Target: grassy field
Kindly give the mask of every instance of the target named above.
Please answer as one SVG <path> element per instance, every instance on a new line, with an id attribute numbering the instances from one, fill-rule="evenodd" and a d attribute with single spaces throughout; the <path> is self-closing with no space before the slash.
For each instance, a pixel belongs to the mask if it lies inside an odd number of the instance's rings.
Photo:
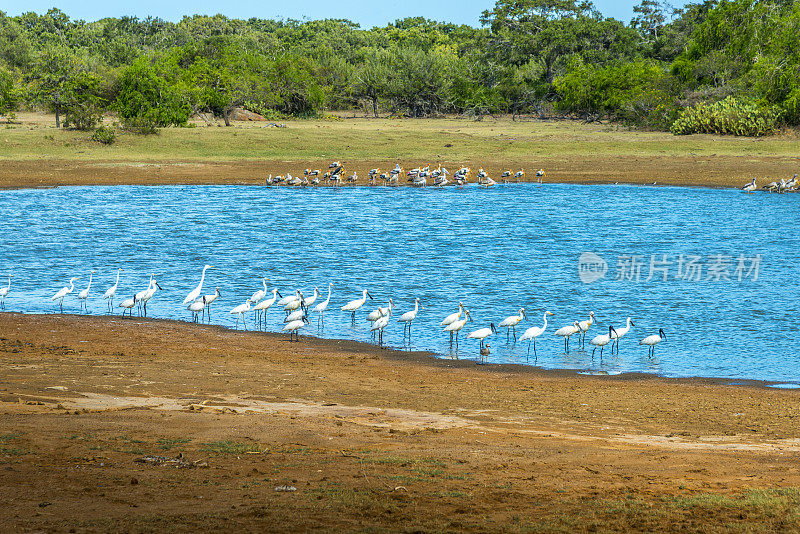
<path id="1" fill-rule="evenodd" d="M 454 118 L 425 120 L 397 119 L 288 120 L 285 128 L 264 127 L 262 122 L 235 123 L 230 128 L 197 124 L 191 128 L 168 128 L 153 136 L 119 134 L 115 144 L 107 147 L 91 140 L 88 133 L 55 129 L 53 118 L 43 114 L 20 114 L 19 123 L 0 129 L 0 159 L 9 172 L 14 171 L 26 186 L 25 176 L 37 174 L 35 163 L 69 163 L 74 168 L 90 172 L 93 166 L 129 169 L 148 164 L 184 166 L 190 163 L 209 167 L 182 181 L 198 181 L 217 182 L 218 165 L 243 166 L 238 172 L 228 173 L 232 180 L 261 181 L 263 172 L 300 172 L 307 167 L 320 167 L 332 160 L 342 160 L 348 170 L 356 170 L 363 175 L 371 166 L 389 167 L 399 162 L 407 168 L 422 164 L 482 167 L 497 175 L 502 170 L 524 168 L 530 173 L 544 167 L 550 181 L 662 183 L 720 186 L 739 186 L 752 177 L 769 180 L 792 175 L 798 164 L 796 135 L 792 133 L 762 139 L 725 137 L 707 135 L 674 136 L 669 133 L 634 131 L 616 125 L 579 123 L 572 121 L 535 121 L 513 122 L 509 119 L 487 119 L 480 121 Z M 182 180 L 179 168 L 160 181 Z M 130 183 L 137 183 L 132 169 Z M 1 185 L 13 186 L 7 178 Z"/>

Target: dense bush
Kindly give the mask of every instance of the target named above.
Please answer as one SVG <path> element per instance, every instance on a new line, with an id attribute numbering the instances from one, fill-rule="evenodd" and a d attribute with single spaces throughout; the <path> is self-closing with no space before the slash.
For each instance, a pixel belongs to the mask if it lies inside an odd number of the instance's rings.
<path id="1" fill-rule="evenodd" d="M 761 136 L 771 134 L 778 125 L 782 113 L 776 106 L 759 106 L 755 104 L 739 101 L 732 97 L 727 98 L 710 105 L 702 103 L 684 110 L 673 124 L 670 131 L 677 135 L 683 135 L 697 133 L 709 133 L 725 135 L 752 136 Z"/>
<path id="2" fill-rule="evenodd" d="M 92 136 L 92 140 L 108 145 L 113 143 L 116 139 L 116 135 L 114 129 L 110 127 L 104 126 L 99 126 L 94 132 Z"/>

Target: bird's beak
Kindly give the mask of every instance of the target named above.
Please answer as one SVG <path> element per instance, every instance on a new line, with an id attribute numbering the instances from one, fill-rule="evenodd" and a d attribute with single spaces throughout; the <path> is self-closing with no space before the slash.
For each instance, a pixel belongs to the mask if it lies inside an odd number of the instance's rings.
<path id="1" fill-rule="evenodd" d="M 163 290 L 159 284 L 158 283 L 154 284 L 157 286 L 159 290 Z"/>
<path id="2" fill-rule="evenodd" d="M 634 326 L 635 326 L 635 324 L 631 319 L 631 325 Z"/>
<path id="3" fill-rule="evenodd" d="M 372 296 L 368 291 L 367 294 L 368 295 L 370 299 L 374 300 Z"/>

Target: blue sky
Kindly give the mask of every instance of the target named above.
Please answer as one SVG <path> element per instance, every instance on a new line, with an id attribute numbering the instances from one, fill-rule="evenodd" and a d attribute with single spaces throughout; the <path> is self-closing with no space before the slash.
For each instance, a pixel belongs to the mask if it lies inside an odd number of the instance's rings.
<path id="1" fill-rule="evenodd" d="M 346 18 L 360 23 L 362 27 L 382 26 L 399 18 L 422 15 L 430 19 L 479 26 L 478 18 L 481 12 L 494 6 L 494 0 L 340 0 L 336 2 L 329 0 L 295 0 L 278 2 L 274 1 L 242 0 L 223 2 L 207 0 L 140 0 L 132 2 L 114 2 L 95 0 L 0 0 L 0 9 L 10 15 L 18 15 L 26 11 L 43 13 L 52 7 L 57 7 L 73 18 L 94 21 L 105 17 L 129 15 L 143 18 L 149 15 L 176 22 L 185 14 L 212 14 L 221 13 L 232 18 L 294 18 L 299 19 Z M 633 6 L 640 0 L 595 0 L 595 4 L 606 16 L 627 22 L 631 19 Z M 684 5 L 684 0 L 675 0 L 675 5 Z"/>

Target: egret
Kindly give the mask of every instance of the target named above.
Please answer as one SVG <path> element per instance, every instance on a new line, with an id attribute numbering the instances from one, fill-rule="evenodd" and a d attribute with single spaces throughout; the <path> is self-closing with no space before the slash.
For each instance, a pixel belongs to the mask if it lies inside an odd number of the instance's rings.
<path id="1" fill-rule="evenodd" d="M 115 284 L 110 288 L 106 291 L 103 298 L 106 299 L 110 299 L 108 305 L 109 312 L 111 312 L 113 305 L 113 299 L 116 293 L 120 276 L 120 273 L 124 270 L 121 268 L 119 268 Z"/>
<path id="2" fill-rule="evenodd" d="M 479 329 L 474 331 L 467 335 L 467 339 L 476 339 L 480 340 L 480 347 L 483 348 L 485 339 L 494 333 L 497 333 L 496 326 L 492 323 L 490 323 L 490 327 L 484 328 Z"/>
<path id="3" fill-rule="evenodd" d="M 391 298 L 389 300 L 389 305 L 386 307 L 379 307 L 368 314 L 366 320 L 372 322 L 378 321 L 378 319 L 391 313 L 391 309 L 395 307 Z"/>
<path id="4" fill-rule="evenodd" d="M 439 327 L 446 327 L 456 321 L 460 319 L 462 314 L 465 309 L 463 303 L 464 302 L 459 302 L 459 306 L 458 311 L 449 315 L 440 323 Z M 450 336 L 450 340 L 451 346 L 453 341 L 453 335 L 451 330 Z"/>
<path id="5" fill-rule="evenodd" d="M 219 287 L 216 287 L 214 294 L 205 295 L 203 298 L 205 305 L 204 307 L 210 322 L 210 306 L 213 302 L 219 298 L 220 294 Z"/>
<path id="6" fill-rule="evenodd" d="M 415 307 L 413 310 L 403 313 L 397 322 L 404 322 L 404 336 L 406 335 L 406 331 L 408 332 L 408 336 L 410 339 L 411 326 L 412 322 L 416 317 L 420 308 L 420 299 L 415 297 Z"/>
<path id="7" fill-rule="evenodd" d="M 519 309 L 519 315 L 513 315 L 505 319 L 499 323 L 498 327 L 505 327 L 507 330 L 507 344 L 509 339 L 509 333 L 513 328 L 514 339 L 516 342 L 516 336 L 515 329 L 516 325 L 520 323 L 525 317 L 524 312 L 524 308 Z"/>
<path id="8" fill-rule="evenodd" d="M 147 303 L 154 295 L 157 289 L 163 290 L 154 278 L 151 282 L 150 286 L 141 299 L 144 313 L 144 316 L 147 317 L 147 313 L 146 309 Z"/>
<path id="9" fill-rule="evenodd" d="M 392 314 L 391 306 L 387 313 L 383 315 L 373 322 L 372 327 L 371 325 L 370 330 L 373 334 L 376 330 L 378 333 L 379 346 L 383 346 L 383 334 L 384 330 L 388 324 L 389 318 Z M 378 310 L 383 311 L 383 308 Z"/>
<path id="10" fill-rule="evenodd" d="M 136 303 L 136 298 L 135 294 L 132 298 L 126 299 L 119 303 L 118 307 L 123 308 L 122 316 L 124 317 L 126 309 L 131 317 L 132 315 L 132 309 Z"/>
<path id="11" fill-rule="evenodd" d="M 593 357 L 597 346 L 601 347 L 601 352 L 600 356 L 602 360 L 602 355 L 604 347 L 611 341 L 616 333 L 614 327 L 610 325 L 609 328 L 609 332 L 606 334 L 599 335 L 593 338 L 590 342 L 595 348 L 593 349 L 592 356 Z"/>
<path id="12" fill-rule="evenodd" d="M 465 307 L 464 312 L 464 319 L 458 319 L 454 321 L 445 327 L 443 331 L 450 332 L 451 336 L 451 346 L 452 344 L 453 333 L 455 333 L 455 339 L 456 347 L 458 347 L 458 337 L 461 329 L 465 326 L 466 322 L 473 320 L 469 312 Z"/>
<path id="13" fill-rule="evenodd" d="M 326 300 L 318 304 L 314 307 L 313 311 L 319 313 L 318 324 L 322 324 L 323 320 L 323 316 L 330 302 L 331 295 L 331 291 L 334 284 L 329 282 L 328 295 Z"/>
<path id="14" fill-rule="evenodd" d="M 574 322 L 574 324 L 560 328 L 555 333 L 556 337 L 557 336 L 563 337 L 565 341 L 565 350 L 568 354 L 569 350 L 569 342 L 571 335 L 572 335 L 580 331 L 580 327 L 578 322 Z"/>
<path id="15" fill-rule="evenodd" d="M 646 337 L 639 342 L 639 345 L 644 345 L 648 346 L 648 356 L 651 357 L 654 355 L 655 346 L 660 343 L 662 339 L 666 339 L 666 336 L 662 329 L 659 329 L 658 334 L 651 335 Z"/>
<path id="16" fill-rule="evenodd" d="M 84 290 L 80 291 L 78 295 L 78 299 L 81 300 L 81 305 L 88 313 L 88 309 L 86 308 L 86 304 L 89 294 L 92 282 L 93 275 L 95 272 L 93 269 L 90 273 L 90 278 L 87 286 Z"/>
<path id="17" fill-rule="evenodd" d="M 78 277 L 74 277 L 70 279 L 70 287 L 64 287 L 51 297 L 51 301 L 60 300 L 60 308 L 62 314 L 63 312 L 63 300 L 66 295 L 72 293 L 74 289 L 74 282 L 80 278 Z"/>
<path id="18" fill-rule="evenodd" d="M 307 308 L 315 303 L 317 299 L 320 295 L 319 291 L 317 287 L 316 288 L 315 286 L 313 295 L 303 300 L 303 307 Z"/>
<path id="19" fill-rule="evenodd" d="M 753 178 L 751 182 L 742 187 L 741 186 L 741 190 L 747 193 L 752 193 L 757 188 L 756 183 L 756 178 Z"/>
<path id="20" fill-rule="evenodd" d="M 201 279 L 197 287 L 187 295 L 183 302 L 184 306 L 191 302 L 197 299 L 200 295 L 204 281 L 204 278 L 207 270 L 214 267 L 213 265 L 205 265 L 203 269 Z"/>
<path id="21" fill-rule="evenodd" d="M 341 308 L 342 311 L 347 311 L 352 312 L 352 323 L 355 324 L 355 312 L 359 309 L 365 304 L 367 297 L 373 300 L 373 297 L 369 294 L 368 290 L 364 289 L 362 294 L 362 298 L 350 301 Z"/>
<path id="22" fill-rule="evenodd" d="M 580 345 L 583 346 L 585 345 L 585 335 L 589 328 L 596 322 L 600 324 L 596 319 L 593 311 L 590 311 L 588 320 L 578 322 L 580 330 L 579 337 Z"/>
<path id="23" fill-rule="evenodd" d="M 290 342 L 292 339 L 293 334 L 296 340 L 294 341 L 299 341 L 299 335 L 298 330 L 304 326 L 308 323 L 307 319 L 304 317 L 303 319 L 290 322 L 285 325 L 281 331 L 290 333 Z"/>
<path id="24" fill-rule="evenodd" d="M 155 273 L 151 273 L 151 276 L 146 289 L 138 292 L 134 295 L 138 304 L 139 308 L 140 316 L 141 314 L 142 300 L 147 292 L 152 286 L 153 277 L 155 276 Z"/>
<path id="25" fill-rule="evenodd" d="M 251 297 L 252 302 L 258 302 L 262 300 L 266 295 L 268 290 L 266 284 L 267 278 L 262 278 L 263 289 L 261 289 L 253 293 Z"/>
<path id="26" fill-rule="evenodd" d="M 265 316 L 265 312 L 275 303 L 277 299 L 280 294 L 276 287 L 273 290 L 273 295 L 271 299 L 266 299 L 256 304 L 253 308 L 259 318 L 259 322 L 262 314 Z"/>
<path id="27" fill-rule="evenodd" d="M 230 314 L 236 314 L 237 318 L 236 327 L 238 327 L 238 323 L 240 318 L 246 331 L 246 319 L 243 315 L 251 310 L 251 300 L 248 298 L 245 303 L 237 306 L 230 311 Z"/>
<path id="28" fill-rule="evenodd" d="M 548 323 L 547 319 L 548 315 L 554 315 L 552 312 L 546 311 L 543 316 L 543 326 L 539 327 L 535 326 L 528 328 L 523 334 L 520 339 L 520 341 L 529 340 L 528 355 L 530 351 L 531 341 L 533 344 L 534 352 L 536 356 L 535 339 L 545 332 Z"/>
<path id="29" fill-rule="evenodd" d="M 622 328 L 615 329 L 614 339 L 616 342 L 616 348 L 617 354 L 619 351 L 619 339 L 628 333 L 631 326 L 635 326 L 635 325 L 629 316 L 627 319 L 626 326 Z"/>
<path id="30" fill-rule="evenodd" d="M 0 289 L 0 306 L 2 306 L 2 309 L 5 309 L 5 299 L 9 292 L 11 287 L 11 279 L 14 275 L 9 275 L 9 278 L 7 287 L 1 288 Z"/>
<path id="31" fill-rule="evenodd" d="M 206 300 L 206 296 L 204 296 L 188 305 L 187 309 L 192 312 L 193 316 L 193 320 L 196 324 L 198 321 L 198 314 L 203 313 L 207 303 Z"/>

